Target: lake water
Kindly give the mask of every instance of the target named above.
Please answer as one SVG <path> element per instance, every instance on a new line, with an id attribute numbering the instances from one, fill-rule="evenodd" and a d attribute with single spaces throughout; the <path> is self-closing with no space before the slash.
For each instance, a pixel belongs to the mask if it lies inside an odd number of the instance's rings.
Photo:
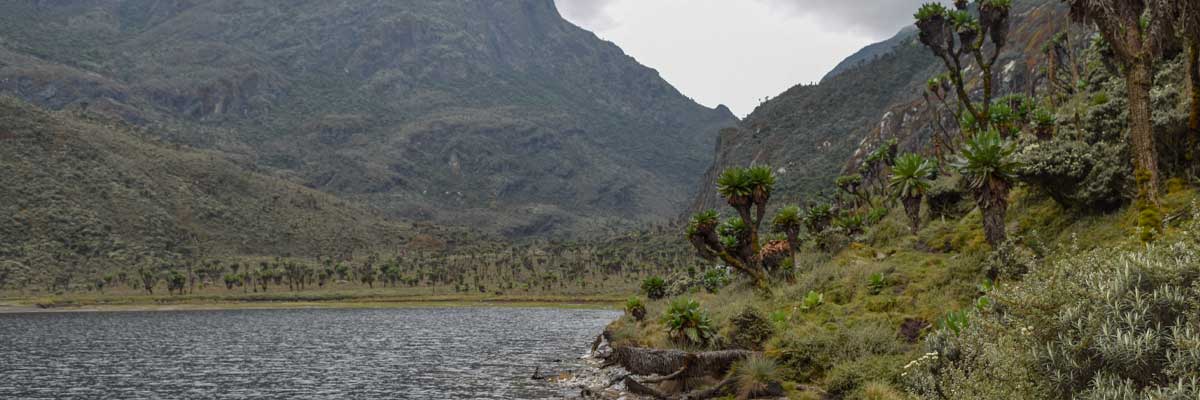
<path id="1" fill-rule="evenodd" d="M 562 388 L 529 379 L 535 368 L 573 369 L 597 333 L 620 314 L 612 311 L 522 308 L 399 308 L 395 309 L 322 309 L 0 314 L 0 399 L 257 399 L 274 398 L 323 399 L 339 398 L 470 399 L 528 399 L 559 398 L 565 395 Z"/>

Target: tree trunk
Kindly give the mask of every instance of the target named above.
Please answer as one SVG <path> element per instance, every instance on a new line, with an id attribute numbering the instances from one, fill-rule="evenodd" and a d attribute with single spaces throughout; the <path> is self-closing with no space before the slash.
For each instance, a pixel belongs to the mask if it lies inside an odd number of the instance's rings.
<path id="1" fill-rule="evenodd" d="M 988 243 L 994 248 L 1006 241 L 1005 218 L 1007 207 L 1008 184 L 996 179 L 986 183 L 978 199 L 978 204 L 983 217 L 983 224 L 985 237 Z"/>
<path id="2" fill-rule="evenodd" d="M 912 196 L 901 199 L 906 213 L 910 220 L 910 229 L 913 234 L 917 234 L 918 230 L 919 230 L 921 197 L 917 196 Z"/>
<path id="3" fill-rule="evenodd" d="M 1189 161 L 1193 160 L 1196 149 L 1197 140 L 1200 139 L 1200 39 L 1195 38 L 1189 43 L 1188 61 L 1187 66 L 1191 92 L 1191 97 L 1188 130 L 1188 141 L 1187 156 Z"/>
<path id="4" fill-rule="evenodd" d="M 1152 73 L 1152 62 L 1147 56 L 1127 64 L 1127 83 L 1129 107 L 1129 119 L 1131 149 L 1133 153 L 1133 165 L 1136 170 L 1145 171 L 1148 179 L 1140 183 L 1139 192 L 1144 195 L 1146 200 L 1153 204 L 1158 204 L 1158 192 L 1159 184 L 1158 165 L 1152 121 L 1150 92 L 1153 80 Z"/>

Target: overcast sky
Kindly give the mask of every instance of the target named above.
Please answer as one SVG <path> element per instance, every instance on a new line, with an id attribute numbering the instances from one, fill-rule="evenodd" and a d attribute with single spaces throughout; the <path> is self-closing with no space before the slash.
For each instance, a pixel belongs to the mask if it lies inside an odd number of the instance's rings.
<path id="1" fill-rule="evenodd" d="M 866 45 L 889 38 L 903 27 L 912 23 L 912 15 L 920 4 L 930 0 L 555 0 L 561 13 L 570 21 L 616 44 L 641 63 L 659 71 L 664 78 L 686 95 L 707 106 L 728 105 L 740 118 L 750 113 L 763 97 L 774 96 L 799 83 L 816 82 L 840 61 Z"/>

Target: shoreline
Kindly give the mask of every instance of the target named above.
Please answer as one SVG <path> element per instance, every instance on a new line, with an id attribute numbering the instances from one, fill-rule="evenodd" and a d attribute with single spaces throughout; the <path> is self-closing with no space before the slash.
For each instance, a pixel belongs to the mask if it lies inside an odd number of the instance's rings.
<path id="1" fill-rule="evenodd" d="M 326 300 L 273 298 L 217 298 L 201 296 L 197 298 L 144 296 L 135 298 L 124 297 L 68 298 L 40 299 L 36 298 L 11 298 L 0 300 L 0 314 L 103 312 L 188 311 L 292 309 L 373 309 L 439 307 L 496 307 L 529 308 L 604 309 L 619 309 L 620 299 L 610 296 L 579 296 L 555 295 L 551 296 L 501 296 L 497 297 L 449 296 L 402 296 L 388 297 L 366 296 L 357 297 L 351 296 Z"/>

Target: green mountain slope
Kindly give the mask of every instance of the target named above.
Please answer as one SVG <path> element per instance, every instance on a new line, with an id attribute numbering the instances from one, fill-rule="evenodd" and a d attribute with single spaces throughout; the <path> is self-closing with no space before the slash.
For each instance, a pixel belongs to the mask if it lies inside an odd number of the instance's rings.
<path id="1" fill-rule="evenodd" d="M 126 121 L 155 127 L 169 141 L 218 150 L 307 186 L 380 207 L 392 215 L 414 220 L 457 223 L 516 236 L 597 231 L 671 216 L 689 198 L 697 173 L 709 163 L 716 130 L 737 121 L 726 108 L 707 109 L 684 97 L 653 70 L 639 65 L 615 46 L 561 19 L 551 0 L 488 2 L 426 1 L 188 1 L 75 0 L 10 4 L 0 18 L 0 89 L 43 106 L 58 108 L 83 102 Z"/>
<path id="2" fill-rule="evenodd" d="M 0 260 L 21 265 L 33 279 L 46 282 L 45 276 L 66 271 L 65 277 L 98 276 L 98 272 L 147 263 L 228 257 L 293 255 L 303 257 L 332 256 L 344 258 L 370 251 L 389 251 L 397 247 L 432 248 L 453 244 L 448 233 L 392 222 L 365 208 L 324 193 L 250 171 L 213 153 L 155 143 L 151 133 L 96 114 L 70 110 L 49 112 L 10 97 L 0 96 L 0 171 L 0 240 Z"/>

